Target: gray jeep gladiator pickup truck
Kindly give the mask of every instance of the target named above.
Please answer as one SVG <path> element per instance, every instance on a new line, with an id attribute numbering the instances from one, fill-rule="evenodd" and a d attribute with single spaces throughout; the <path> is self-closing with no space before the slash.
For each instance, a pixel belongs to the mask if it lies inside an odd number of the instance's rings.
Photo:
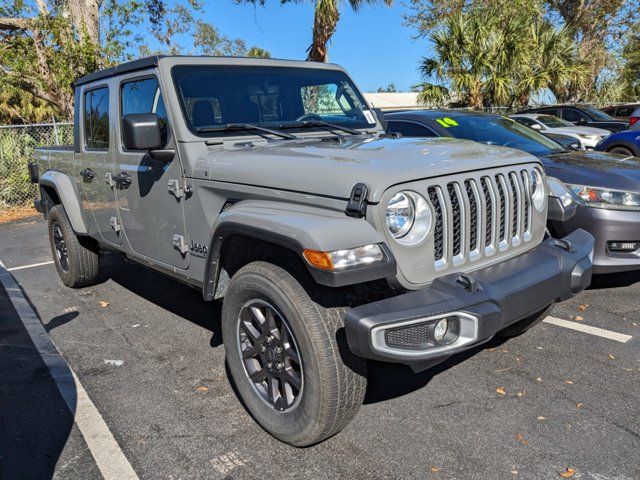
<path id="1" fill-rule="evenodd" d="M 314 445 L 339 431 L 354 417 L 365 396 L 367 359 L 407 364 L 417 372 L 496 336 L 520 334 L 541 319 L 551 304 L 573 296 L 590 284 L 593 238 L 581 229 L 562 239 L 549 238 L 545 231 L 548 207 L 546 178 L 538 159 L 523 152 L 448 138 L 410 139 L 384 133 L 381 117 L 370 108 L 346 72 L 337 65 L 275 60 L 169 56 L 142 59 L 84 76 L 75 83 L 75 144 L 66 148 L 39 148 L 30 167 L 31 179 L 41 187 L 36 206 L 47 218 L 54 263 L 63 282 L 72 288 L 88 285 L 97 277 L 100 252 L 111 250 L 201 290 L 205 300 L 223 297 L 221 325 L 228 366 L 239 395 L 255 420 L 275 437 L 296 446 Z"/>

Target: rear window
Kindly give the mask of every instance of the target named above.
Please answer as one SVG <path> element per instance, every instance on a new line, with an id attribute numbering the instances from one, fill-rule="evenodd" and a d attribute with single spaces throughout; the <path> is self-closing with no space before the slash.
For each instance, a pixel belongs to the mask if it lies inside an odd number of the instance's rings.
<path id="1" fill-rule="evenodd" d="M 84 97 L 84 114 L 83 118 L 85 147 L 88 149 L 99 150 L 107 150 L 109 147 L 109 92 L 108 87 L 101 87 L 85 92 Z"/>

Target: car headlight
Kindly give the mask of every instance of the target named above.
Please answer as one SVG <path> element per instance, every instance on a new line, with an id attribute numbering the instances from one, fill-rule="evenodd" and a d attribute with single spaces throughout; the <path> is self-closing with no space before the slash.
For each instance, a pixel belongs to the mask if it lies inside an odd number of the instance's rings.
<path id="1" fill-rule="evenodd" d="M 533 205 L 537 211 L 542 212 L 545 206 L 546 192 L 545 182 L 542 173 L 537 169 L 533 169 L 530 174 L 531 186 L 531 197 Z"/>
<path id="2" fill-rule="evenodd" d="M 577 133 L 578 137 L 588 140 L 597 140 L 599 137 L 597 135 L 587 134 L 578 134 Z"/>
<path id="3" fill-rule="evenodd" d="M 591 207 L 620 210 L 640 210 L 640 193 L 622 191 L 579 185 L 574 185 L 568 184 L 569 189 L 573 194 L 577 202 L 583 205 Z"/>
<path id="4" fill-rule="evenodd" d="M 415 245 L 421 242 L 428 234 L 431 227 L 432 219 L 432 215 L 431 210 L 425 198 L 416 192 L 408 191 L 403 191 L 394 195 L 387 204 L 386 215 L 386 221 L 387 229 L 394 239 L 400 243 L 407 245 Z"/>

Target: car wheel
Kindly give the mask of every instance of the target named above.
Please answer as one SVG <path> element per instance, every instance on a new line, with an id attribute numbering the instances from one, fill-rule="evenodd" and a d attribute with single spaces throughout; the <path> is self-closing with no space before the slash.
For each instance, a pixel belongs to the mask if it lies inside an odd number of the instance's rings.
<path id="1" fill-rule="evenodd" d="M 366 363 L 349 352 L 342 330 L 345 308 L 325 308 L 312 298 L 295 276 L 274 264 L 258 261 L 244 266 L 232 277 L 225 295 L 222 314 L 222 330 L 228 366 L 238 393 L 250 414 L 266 430 L 278 439 L 295 446 L 308 446 L 319 442 L 337 433 L 348 424 L 355 415 L 363 401 L 366 388 Z"/>
<path id="2" fill-rule="evenodd" d="M 48 227 L 50 243 L 55 266 L 60 277 L 64 284 L 73 288 L 83 287 L 92 283 L 98 275 L 99 263 L 97 247 L 92 239 L 77 236 L 74 232 L 63 205 L 55 205 L 48 213 Z"/>
<path id="3" fill-rule="evenodd" d="M 628 156 L 634 156 L 633 152 L 627 148 L 625 147 L 618 146 L 610 149 L 607 151 L 610 153 L 618 154 Z"/>
<path id="4" fill-rule="evenodd" d="M 553 309 L 554 303 L 543 309 L 543 310 L 513 324 L 498 332 L 497 336 L 501 338 L 509 338 L 519 336 L 532 328 L 542 321 L 545 317 L 549 315 Z"/>

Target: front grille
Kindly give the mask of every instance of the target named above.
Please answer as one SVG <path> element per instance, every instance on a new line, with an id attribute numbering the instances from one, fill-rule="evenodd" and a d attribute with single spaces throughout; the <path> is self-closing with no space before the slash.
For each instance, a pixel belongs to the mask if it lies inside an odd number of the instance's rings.
<path id="1" fill-rule="evenodd" d="M 388 346 L 406 349 L 415 349 L 424 348 L 430 345 L 428 334 L 428 325 L 425 323 L 400 328 L 385 330 L 385 342 Z"/>
<path id="2" fill-rule="evenodd" d="M 432 185 L 427 188 L 428 197 L 433 213 L 434 263 L 437 271 L 460 265 L 468 261 L 509 249 L 531 239 L 532 219 L 533 211 L 531 207 L 530 168 L 488 174 L 485 172 L 476 178 L 468 178 L 461 181 L 450 181 L 440 185 Z"/>

